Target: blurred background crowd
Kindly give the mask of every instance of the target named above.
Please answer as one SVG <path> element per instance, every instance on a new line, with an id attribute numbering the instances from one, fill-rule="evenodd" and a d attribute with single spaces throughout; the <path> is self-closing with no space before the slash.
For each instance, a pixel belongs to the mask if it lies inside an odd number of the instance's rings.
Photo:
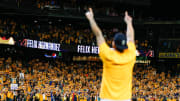
<path id="1" fill-rule="evenodd" d="M 26 20 L 24 19 L 23 19 L 2 17 L 1 16 L 0 23 L 0 36 L 8 39 L 8 37 L 12 36 L 16 41 L 24 39 L 31 39 L 41 41 L 51 42 L 63 44 L 72 45 L 82 44 L 89 45 L 97 45 L 96 43 L 96 39 L 92 32 L 91 32 L 90 28 L 87 27 L 87 25 L 83 26 L 84 25 L 69 24 L 66 22 L 65 22 L 58 24 L 54 23 L 53 25 L 51 21 L 44 25 L 35 20 L 34 21 L 34 22 L 29 23 L 23 20 Z M 117 32 L 126 33 L 126 29 L 117 27 L 110 27 L 104 28 L 102 29 L 104 37 L 105 37 L 107 44 L 111 46 L 113 38 L 113 37 Z M 143 39 L 135 41 L 136 47 L 141 50 L 146 50 L 153 49 L 152 44 L 152 42 L 146 38 Z"/>
<path id="2" fill-rule="evenodd" d="M 133 71 L 132 101 L 180 101 L 180 66 L 179 62 L 180 42 L 180 28 L 179 19 L 177 14 L 172 15 L 172 11 L 169 12 L 170 1 L 167 6 L 161 3 L 158 5 L 157 1 L 150 2 L 152 0 L 0 0 L 0 37 L 5 40 L 12 36 L 16 43 L 14 46 L 0 45 L 0 100 L 3 101 L 100 101 L 99 94 L 102 76 L 102 64 L 97 54 L 79 53 L 78 54 L 76 48 L 74 52 L 70 52 L 62 51 L 58 52 L 47 50 L 26 48 L 19 44 L 25 39 L 29 39 L 47 42 L 58 43 L 62 46 L 66 46 L 70 47 L 80 45 L 96 46 L 96 39 L 90 29 L 88 22 L 85 18 L 84 13 L 87 11 L 88 7 L 92 7 L 94 11 L 96 20 L 102 31 L 108 45 L 111 46 L 114 34 L 118 32 L 126 33 L 126 26 L 123 20 L 126 9 L 133 18 L 133 22 L 135 29 L 135 44 L 137 49 L 137 53 L 142 53 L 137 58 L 136 64 Z M 62 54 L 57 58 L 45 58 L 44 54 Z M 172 53 L 170 55 L 165 53 Z M 163 55 L 159 55 L 161 52 Z"/>
<path id="3" fill-rule="evenodd" d="M 100 87 L 102 76 L 102 64 L 99 62 L 65 62 L 53 60 L 47 60 L 33 59 L 29 61 L 25 61 L 21 60 L 1 57 L 0 60 L 0 97 L 2 101 L 6 101 L 7 98 L 10 101 L 14 100 L 17 101 L 34 101 L 32 100 L 47 101 L 100 101 L 99 94 Z M 174 71 L 171 69 L 164 71 L 160 69 L 155 68 L 150 65 L 146 64 L 136 64 L 133 74 L 133 92 L 132 96 L 134 101 L 178 101 L 180 97 L 180 78 L 179 71 Z M 11 86 L 11 84 L 18 84 L 18 87 L 14 90 Z"/>

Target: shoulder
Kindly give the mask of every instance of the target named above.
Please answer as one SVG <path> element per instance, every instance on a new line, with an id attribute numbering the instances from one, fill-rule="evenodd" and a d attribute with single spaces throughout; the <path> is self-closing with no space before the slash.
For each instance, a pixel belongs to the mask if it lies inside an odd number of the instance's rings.
<path id="1" fill-rule="evenodd" d="M 135 57 L 136 55 L 136 47 L 134 43 L 133 42 L 129 42 L 127 43 L 128 47 L 128 48 L 126 52 L 128 54 L 132 57 Z"/>
<path id="2" fill-rule="evenodd" d="M 106 42 L 103 42 L 103 43 L 99 45 L 99 52 L 102 53 L 106 53 L 111 51 L 110 47 L 109 46 Z"/>
<path id="3" fill-rule="evenodd" d="M 131 50 L 136 50 L 136 47 L 134 42 L 128 42 L 127 45 L 128 45 L 128 49 Z"/>
<path id="4" fill-rule="evenodd" d="M 99 46 L 100 50 L 102 48 L 109 47 L 106 42 L 104 42 L 100 44 Z"/>

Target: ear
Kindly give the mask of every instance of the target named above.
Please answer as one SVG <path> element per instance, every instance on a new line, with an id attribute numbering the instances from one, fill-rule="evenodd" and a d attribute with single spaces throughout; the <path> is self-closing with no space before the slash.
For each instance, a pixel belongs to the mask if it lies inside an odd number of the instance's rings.
<path id="1" fill-rule="evenodd" d="M 112 41 L 112 48 L 116 48 L 115 43 L 116 42 Z"/>

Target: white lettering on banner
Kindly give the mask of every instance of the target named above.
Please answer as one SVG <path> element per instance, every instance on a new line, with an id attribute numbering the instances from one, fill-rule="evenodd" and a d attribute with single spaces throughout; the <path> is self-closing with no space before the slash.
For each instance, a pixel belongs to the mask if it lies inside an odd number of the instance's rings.
<path id="1" fill-rule="evenodd" d="M 96 46 L 90 46 L 78 45 L 77 48 L 77 52 L 80 53 L 87 53 L 98 54 L 99 52 L 99 48 Z"/>
<path id="2" fill-rule="evenodd" d="M 33 48 L 33 40 L 27 40 L 27 47 Z"/>
<path id="3" fill-rule="evenodd" d="M 83 52 L 86 53 L 90 53 L 90 46 L 84 46 L 85 51 Z"/>
<path id="4" fill-rule="evenodd" d="M 98 54 L 99 50 L 98 52 L 99 48 L 97 46 L 93 47 L 95 46 L 92 46 L 92 51 L 90 51 L 94 54 Z"/>
<path id="5" fill-rule="evenodd" d="M 99 54 L 99 47 L 97 47 L 97 54 Z"/>
<path id="6" fill-rule="evenodd" d="M 58 44 L 52 44 L 51 48 L 53 49 L 51 50 L 55 50 L 60 51 L 60 49 L 58 49 Z"/>
<path id="7" fill-rule="evenodd" d="M 48 44 L 45 42 L 43 42 L 43 47 L 44 45 L 43 49 L 48 49 Z"/>
<path id="8" fill-rule="evenodd" d="M 33 44 L 34 48 L 37 48 L 38 47 L 37 42 L 38 41 L 34 40 L 34 46 Z"/>
<path id="9" fill-rule="evenodd" d="M 41 49 L 42 49 L 42 41 L 39 41 L 38 44 L 38 48 Z M 33 46 L 33 48 L 34 48 L 34 47 Z"/>
<path id="10" fill-rule="evenodd" d="M 27 39 L 27 46 L 26 47 L 34 48 L 43 49 L 49 50 L 60 51 L 60 44 L 52 43 L 40 41 L 35 40 L 31 40 Z"/>
<path id="11" fill-rule="evenodd" d="M 55 50 L 60 51 L 60 44 L 56 44 L 58 45 L 54 45 L 56 46 L 55 49 Z"/>
<path id="12" fill-rule="evenodd" d="M 41 42 L 42 49 L 45 49 L 45 42 Z"/>
<path id="13" fill-rule="evenodd" d="M 85 53 L 85 51 L 84 46 L 80 46 L 82 47 L 81 53 Z"/>
<path id="14" fill-rule="evenodd" d="M 78 53 L 91 53 L 90 48 L 92 47 L 88 46 L 78 45 L 77 50 Z"/>
<path id="15" fill-rule="evenodd" d="M 89 53 L 90 53 L 90 46 L 86 46 L 86 52 Z"/>
<path id="16" fill-rule="evenodd" d="M 78 45 L 77 50 L 78 54 L 80 51 L 80 45 Z"/>
<path id="17" fill-rule="evenodd" d="M 84 46 L 81 46 L 81 53 L 85 53 L 84 50 Z"/>
<path id="18" fill-rule="evenodd" d="M 48 45 L 47 48 L 51 50 L 55 50 L 53 48 L 53 44 L 51 43 L 46 44 Z"/>
<path id="19" fill-rule="evenodd" d="M 48 51 L 49 46 L 48 48 L 49 44 L 46 42 L 44 42 L 45 46 L 45 50 L 46 48 Z"/>

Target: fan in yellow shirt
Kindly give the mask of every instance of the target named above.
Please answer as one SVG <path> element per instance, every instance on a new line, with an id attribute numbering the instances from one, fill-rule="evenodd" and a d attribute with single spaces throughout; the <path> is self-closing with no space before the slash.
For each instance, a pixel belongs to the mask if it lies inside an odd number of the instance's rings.
<path id="1" fill-rule="evenodd" d="M 38 101 L 43 101 L 43 97 L 41 93 L 36 93 L 35 97 L 38 99 L 40 100 Z"/>
<path id="2" fill-rule="evenodd" d="M 13 100 L 14 96 L 12 91 L 8 91 L 7 96 L 7 98 Z"/>
<path id="3" fill-rule="evenodd" d="M 43 93 L 42 96 L 43 101 L 48 101 L 48 98 L 46 93 Z"/>
<path id="4" fill-rule="evenodd" d="M 2 101 L 6 101 L 6 98 L 7 96 L 4 90 L 1 94 L 0 92 L 1 100 Z"/>
<path id="5" fill-rule="evenodd" d="M 130 101 L 132 96 L 132 79 L 133 69 L 136 59 L 136 48 L 134 42 L 134 29 L 132 23 L 132 19 L 128 14 L 128 12 L 125 12 L 124 22 L 125 21 L 127 25 L 127 30 L 126 35 L 127 33 L 126 37 L 125 34 L 119 33 L 116 34 L 112 43 L 113 50 L 106 44 L 104 37 L 103 38 L 102 32 L 98 26 L 95 21 L 93 12 L 91 8 L 89 8 L 89 11 L 85 14 L 87 18 L 88 19 L 92 30 L 96 37 L 98 46 L 99 46 L 99 55 L 103 63 L 103 70 L 101 87 L 100 94 L 101 101 L 122 101 L 120 100 Z"/>

